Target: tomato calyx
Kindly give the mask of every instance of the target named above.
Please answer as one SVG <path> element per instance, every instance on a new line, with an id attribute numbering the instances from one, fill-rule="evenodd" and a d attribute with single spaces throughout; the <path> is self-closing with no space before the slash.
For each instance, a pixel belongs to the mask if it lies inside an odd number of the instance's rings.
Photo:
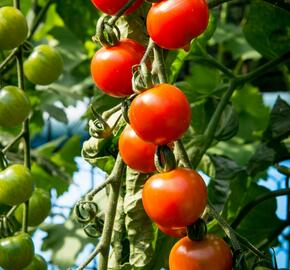
<path id="1" fill-rule="evenodd" d="M 112 135 L 113 127 L 112 129 L 99 113 L 97 113 L 93 107 L 94 106 L 90 106 L 94 119 L 89 121 L 89 132 L 92 137 L 97 138 L 107 138 Z"/>
<path id="2" fill-rule="evenodd" d="M 132 102 L 132 101 L 136 96 L 136 94 L 134 94 L 124 100 L 122 103 L 121 112 L 122 110 L 122 115 L 127 124 L 130 124 L 130 122 L 128 114 L 129 108 Z"/>
<path id="3" fill-rule="evenodd" d="M 97 23 L 95 36 L 91 37 L 94 42 L 99 42 L 102 46 L 107 47 L 111 47 L 119 43 L 119 42 L 121 35 L 119 28 L 115 25 L 115 21 L 111 21 L 111 16 L 107 15 L 103 15 L 105 16 L 100 17 Z"/>
<path id="4" fill-rule="evenodd" d="M 158 171 L 159 172 L 167 172 L 172 170 L 176 168 L 177 164 L 176 165 L 176 160 L 174 155 L 173 152 L 169 146 L 165 145 L 159 145 L 156 150 L 154 157 L 154 161 L 156 168 Z"/>
<path id="5" fill-rule="evenodd" d="M 188 226 L 187 227 L 187 234 L 188 238 L 192 240 L 193 241 L 199 241 L 203 240 L 205 236 L 207 233 L 207 226 L 204 220 L 200 218 L 195 222 L 195 223 Z"/>

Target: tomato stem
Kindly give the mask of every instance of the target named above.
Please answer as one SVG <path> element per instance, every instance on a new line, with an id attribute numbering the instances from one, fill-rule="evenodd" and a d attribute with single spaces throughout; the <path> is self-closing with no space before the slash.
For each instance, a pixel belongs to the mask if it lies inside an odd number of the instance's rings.
<path id="1" fill-rule="evenodd" d="M 120 155 L 118 154 L 114 167 L 111 173 L 106 180 L 106 184 L 109 183 L 110 185 L 110 190 L 108 202 L 108 207 L 106 211 L 104 225 L 102 234 L 101 239 L 99 243 L 94 250 L 81 266 L 76 270 L 81 270 L 85 268 L 95 257 L 100 252 L 99 263 L 99 270 L 106 270 L 107 268 L 109 251 L 113 228 L 116 212 L 118 200 L 119 195 L 120 191 L 122 175 L 124 171 L 125 165 Z M 92 192 L 90 195 L 94 195 Z"/>

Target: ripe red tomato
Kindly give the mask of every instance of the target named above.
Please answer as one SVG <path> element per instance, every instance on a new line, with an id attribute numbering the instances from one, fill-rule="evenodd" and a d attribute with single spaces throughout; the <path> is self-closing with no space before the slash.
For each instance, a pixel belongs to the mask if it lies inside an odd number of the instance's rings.
<path id="1" fill-rule="evenodd" d="M 224 240 L 216 235 L 208 234 L 203 240 L 199 241 L 193 241 L 186 237 L 183 238 L 176 243 L 173 247 L 170 253 L 169 260 L 169 266 L 170 270 L 232 270 L 232 255 L 231 250 Z"/>
<path id="2" fill-rule="evenodd" d="M 180 138 L 189 127 L 191 119 L 191 112 L 190 105 L 186 97 L 180 89 L 172 85 L 166 84 L 160 84 L 138 95 L 133 101 L 129 109 L 129 118 L 131 126 L 139 137 L 144 140 L 156 144 L 164 145 Z"/>
<path id="3" fill-rule="evenodd" d="M 148 33 L 153 40 L 155 42 L 161 47 L 167 49 L 175 49 L 184 47 L 187 44 L 194 38 L 201 34 L 206 29 L 208 22 L 208 8 L 205 0 L 164 0 L 160 2 L 152 4 L 147 16 L 147 29 Z"/>
<path id="4" fill-rule="evenodd" d="M 146 142 L 139 138 L 131 127 L 127 125 L 121 134 L 118 142 L 120 154 L 125 163 L 131 168 L 135 170 L 140 172 L 147 173 L 152 172 L 156 170 L 154 163 L 154 156 L 157 146 L 151 143 Z"/>
<path id="5" fill-rule="evenodd" d="M 111 1 L 105 0 L 91 0 L 91 1 L 95 6 L 98 9 L 107 14 L 111 15 L 115 15 L 128 1 L 129 0 L 115 0 Z M 125 13 L 125 15 L 127 15 L 133 12 L 142 4 L 144 0 L 137 0 Z"/>
<path id="6" fill-rule="evenodd" d="M 120 41 L 117 45 L 110 47 L 103 47 L 95 53 L 91 63 L 91 73 L 97 87 L 106 93 L 112 96 L 117 97 L 122 97 L 130 95 L 133 93 L 131 80 L 132 78 L 132 66 L 140 63 L 141 60 L 145 51 L 145 48 L 137 42 L 130 39 L 125 39 Z"/>
<path id="7" fill-rule="evenodd" d="M 207 201 L 207 188 L 201 176 L 194 170 L 186 168 L 178 168 L 171 171 L 154 175 L 149 178 L 146 182 L 143 189 L 142 196 L 143 205 L 146 212 L 151 219 L 158 224 L 164 227 L 184 227 L 194 223 L 202 214 L 205 208 Z"/>
<path id="8" fill-rule="evenodd" d="M 171 228 L 164 227 L 158 224 L 156 224 L 159 230 L 163 232 L 165 234 L 175 238 L 181 238 L 186 236 L 187 234 L 187 232 L 186 227 L 182 227 L 178 228 L 175 227 Z"/>

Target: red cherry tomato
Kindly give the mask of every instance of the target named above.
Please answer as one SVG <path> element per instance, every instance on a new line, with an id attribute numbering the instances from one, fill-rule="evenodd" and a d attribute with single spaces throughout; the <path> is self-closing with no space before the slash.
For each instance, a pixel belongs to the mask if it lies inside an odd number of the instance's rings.
<path id="1" fill-rule="evenodd" d="M 95 6 L 96 8 L 105 13 L 110 15 L 114 15 L 129 1 L 127 0 L 91 0 L 91 1 Z M 133 12 L 142 4 L 144 0 L 137 0 L 125 13 L 125 15 L 127 15 Z"/>
<path id="2" fill-rule="evenodd" d="M 164 227 L 158 224 L 157 225 L 158 229 L 164 233 L 165 234 L 175 238 L 181 238 L 186 236 L 187 234 L 187 232 L 186 227 L 182 227 L 178 228 L 175 227 L 171 228 Z"/>
<path id="3" fill-rule="evenodd" d="M 118 142 L 120 154 L 125 163 L 131 168 L 135 170 L 140 172 L 147 173 L 152 172 L 156 170 L 154 163 L 154 156 L 157 146 L 151 143 L 146 142 L 139 138 L 131 127 L 127 125 L 121 134 Z"/>
<path id="4" fill-rule="evenodd" d="M 201 176 L 196 171 L 186 168 L 178 168 L 165 173 L 161 173 L 151 176 L 145 183 L 142 194 L 142 200 L 144 208 L 148 216 L 155 222 L 164 227 L 184 227 L 194 223 L 202 214 L 205 208 L 207 201 L 207 188 Z"/>
<path id="5" fill-rule="evenodd" d="M 217 236 L 212 234 L 208 234 L 203 240 L 199 241 L 191 241 L 188 237 L 184 237 L 175 244 L 172 249 L 169 258 L 169 266 L 170 270 L 232 270 L 232 255 L 231 250 L 223 239 Z"/>
<path id="6" fill-rule="evenodd" d="M 122 97 L 130 95 L 133 93 L 131 80 L 132 78 L 132 66 L 140 63 L 141 60 L 145 51 L 144 47 L 138 43 L 130 39 L 125 39 L 120 41 L 117 45 L 110 47 L 103 47 L 95 53 L 91 63 L 91 73 L 97 87 L 106 93 L 112 96 L 117 97 Z"/>
<path id="7" fill-rule="evenodd" d="M 180 138 L 189 127 L 191 119 L 191 112 L 190 105 L 186 97 L 180 89 L 172 85 L 166 84 L 161 84 L 140 94 L 133 100 L 129 109 L 129 118 L 131 126 L 139 137 L 144 140 L 156 144 L 164 145 Z"/>
<path id="8" fill-rule="evenodd" d="M 151 38 L 161 47 L 168 49 L 175 49 L 184 47 L 187 44 L 194 38 L 201 34 L 206 29 L 208 22 L 208 8 L 205 0 L 165 0 L 158 3 L 154 3 L 148 13 L 147 18 L 147 31 Z"/>

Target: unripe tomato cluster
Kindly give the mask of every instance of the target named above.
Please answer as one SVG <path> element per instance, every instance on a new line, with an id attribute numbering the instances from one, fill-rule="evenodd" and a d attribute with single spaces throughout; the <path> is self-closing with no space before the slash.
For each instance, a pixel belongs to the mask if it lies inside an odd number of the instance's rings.
<path id="1" fill-rule="evenodd" d="M 50 194 L 48 191 L 34 187 L 34 182 L 33 177 L 30 171 L 26 166 L 19 164 L 12 164 L 0 171 L 0 204 L 11 206 L 17 206 L 14 215 L 15 219 L 21 224 L 23 219 L 24 207 L 24 203 L 29 200 L 28 221 L 28 226 L 37 226 L 43 222 L 50 212 L 51 204 Z M 6 218 L 4 222 L 1 215 L 0 220 L 0 268 L 17 270 L 19 269 L 36 270 L 47 270 L 47 264 L 41 256 L 34 253 L 34 245 L 30 235 L 26 233 L 17 233 L 13 234 L 13 230 L 7 229 L 9 224 Z M 58 51 L 53 47 L 46 45 L 38 45 L 33 51 L 24 63 L 24 73 L 27 79 L 33 84 L 46 85 L 51 83 L 58 79 L 63 70 L 63 61 Z M 9 128 L 15 127 L 23 123 L 29 116 L 31 112 L 31 103 L 23 90 L 15 86 L 4 86 L 0 91 L 0 127 Z M 13 7 L 2 7 L 0 10 L 0 51 L 15 49 L 25 43 L 28 33 L 28 27 L 25 16 L 17 9 Z"/>
<path id="2" fill-rule="evenodd" d="M 145 211 L 162 232 L 171 236 L 181 238 L 172 249 L 169 260 L 170 270 L 232 270 L 232 259 L 231 250 L 223 240 L 217 236 L 209 234 L 199 241 L 192 241 L 186 236 L 187 232 L 186 228 L 199 220 L 205 209 L 207 202 L 207 188 L 202 178 L 196 171 L 189 168 L 176 167 L 168 171 L 156 173 L 148 179 L 144 185 L 142 196 L 142 200 Z M 128 111 L 129 123 L 122 132 L 119 139 L 119 148 L 120 154 L 126 164 L 133 169 L 142 173 L 151 173 L 156 172 L 154 156 L 158 147 L 166 145 L 172 148 L 174 141 L 180 139 L 190 126 L 191 118 L 191 111 L 189 102 L 181 90 L 174 86 L 166 83 L 158 83 L 147 89 L 133 98 Z M 204 32 L 208 23 L 208 8 L 205 0 L 162 0 L 152 4 L 147 16 L 147 31 L 152 40 L 160 47 L 166 49 L 174 49 L 183 48 L 194 38 Z M 108 94 L 115 97 L 124 97 L 134 94 L 132 83 L 132 67 L 140 63 L 146 48 L 132 40 L 126 38 L 111 46 L 105 46 L 97 51 L 91 62 L 91 72 L 93 80 L 99 89 Z M 115 16 L 128 1 L 122 0 L 108 2 L 104 0 L 92 0 L 93 4 L 102 11 Z M 142 1 L 136 1 L 132 7 L 127 10 L 126 14 L 133 12 Z M 218 263 L 216 258 L 225 257 L 224 262 Z M 149 69 L 151 65 L 146 63 Z"/>

